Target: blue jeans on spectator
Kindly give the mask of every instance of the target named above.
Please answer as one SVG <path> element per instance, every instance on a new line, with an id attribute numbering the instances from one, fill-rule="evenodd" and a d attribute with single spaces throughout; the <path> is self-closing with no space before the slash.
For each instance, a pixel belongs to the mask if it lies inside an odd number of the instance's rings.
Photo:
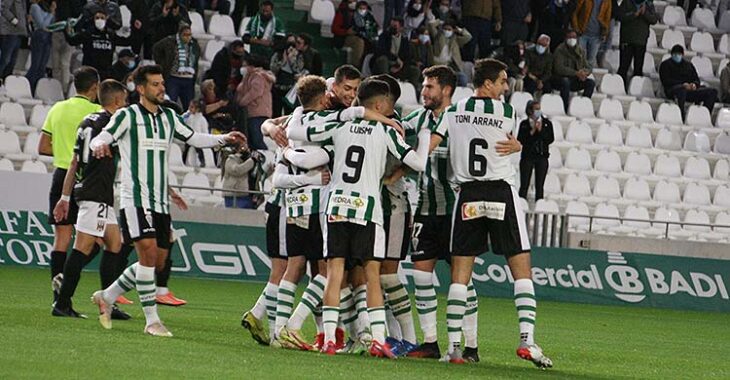
<path id="1" fill-rule="evenodd" d="M 586 59 L 591 68 L 596 68 L 597 66 L 596 58 L 603 42 L 601 36 L 595 36 L 583 35 L 578 38 L 578 42 L 579 46 L 583 49 L 586 54 Z"/>
<path id="2" fill-rule="evenodd" d="M 33 32 L 31 39 L 31 65 L 26 75 L 34 94 L 38 80 L 46 76 L 46 67 L 50 56 L 52 44 L 52 36 L 50 32 L 39 30 Z"/>
<path id="3" fill-rule="evenodd" d="M 195 83 L 193 78 L 182 78 L 173 76 L 169 76 L 165 84 L 168 96 L 172 102 L 177 102 L 179 97 L 181 106 L 186 110 L 189 106 L 190 102 L 194 99 L 195 91 L 194 87 Z"/>
<path id="4" fill-rule="evenodd" d="M 21 37 L 20 35 L 5 35 L 0 37 L 0 52 L 3 52 L 0 56 L 0 77 L 4 78 L 12 74 L 17 58 L 17 53 L 20 47 Z"/>
<path id="5" fill-rule="evenodd" d="M 465 61 L 474 62 L 476 55 L 475 50 L 478 44 L 480 58 L 486 58 L 491 51 L 492 25 L 492 20 L 488 20 L 480 17 L 464 17 L 463 24 L 472 36 L 472 38 L 462 49 L 462 60 Z"/>
<path id="6" fill-rule="evenodd" d="M 225 196 L 224 199 L 225 207 L 228 208 L 251 209 L 255 208 L 254 202 L 250 196 Z"/>
<path id="7" fill-rule="evenodd" d="M 264 141 L 263 136 L 261 129 L 261 126 L 268 117 L 252 117 L 247 119 L 248 142 L 249 148 L 253 150 L 266 150 L 268 149 Z"/>

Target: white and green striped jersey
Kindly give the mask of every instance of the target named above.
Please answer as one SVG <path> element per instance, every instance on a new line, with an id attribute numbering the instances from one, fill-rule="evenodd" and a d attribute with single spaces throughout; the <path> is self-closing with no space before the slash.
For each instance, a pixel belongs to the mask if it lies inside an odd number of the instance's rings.
<path id="1" fill-rule="evenodd" d="M 159 106 L 159 110 L 155 115 L 137 103 L 128 107 L 120 109 L 114 114 L 105 129 L 118 144 L 121 160 L 120 208 L 139 207 L 159 213 L 169 214 L 168 172 L 169 174 L 168 151 L 173 138 L 186 142 L 195 132 L 183 122 L 182 118 L 171 109 Z"/>
<path id="2" fill-rule="evenodd" d="M 453 182 L 458 184 L 476 181 L 487 181 L 504 180 L 512 185 L 514 181 L 515 170 L 509 156 L 500 156 L 496 151 L 496 142 L 508 140 L 508 133 L 516 134 L 516 116 L 513 108 L 510 104 L 497 100 L 479 97 L 470 97 L 450 106 L 443 114 L 436 128 L 433 132 L 443 137 L 448 137 L 449 161 L 453 176 Z"/>
<path id="3" fill-rule="evenodd" d="M 306 131 L 306 140 L 314 142 L 322 142 L 334 145 L 334 164 L 326 213 L 328 215 L 368 221 L 383 225 L 383 213 L 381 198 L 382 179 L 385 173 L 386 161 L 389 152 L 399 160 L 403 161 L 411 149 L 394 129 L 376 122 L 357 119 L 351 122 L 339 123 L 330 123 L 308 127 Z"/>
<path id="4" fill-rule="evenodd" d="M 318 214 L 324 211 L 324 205 L 326 205 L 328 190 L 328 185 L 305 185 L 295 188 L 287 189 L 285 202 L 287 207 L 287 217 L 297 217 L 307 215 Z M 320 174 L 319 168 L 307 170 L 288 163 L 287 166 L 290 174 L 294 175 L 309 174 Z M 321 149 L 325 150 L 331 158 L 333 154 L 333 147 L 329 146 L 322 146 Z M 301 142 L 294 142 L 295 146 L 301 144 Z"/>
<path id="5" fill-rule="evenodd" d="M 416 214 L 424 216 L 438 216 L 451 215 L 456 196 L 455 192 L 449 181 L 448 144 L 448 138 L 444 137 L 440 144 L 430 154 L 425 171 L 420 174 L 419 181 L 419 199 Z M 421 129 L 426 128 L 433 131 L 438 124 L 439 118 L 433 116 L 432 111 L 424 108 L 419 108 L 404 118 L 404 127 L 411 129 L 412 133 L 407 130 L 407 135 L 416 135 Z"/>
<path id="6" fill-rule="evenodd" d="M 285 190 L 274 187 L 271 190 L 271 192 L 266 202 L 271 205 L 280 207 L 284 207 L 285 203 Z M 274 166 L 281 160 L 282 152 L 282 148 L 277 148 L 275 153 Z"/>
<path id="7" fill-rule="evenodd" d="M 388 215 L 408 213 L 410 212 L 410 204 L 408 198 L 408 192 L 406 188 L 406 180 L 404 176 L 395 182 L 389 185 L 383 186 L 381 193 L 382 197 L 383 209 L 384 215 Z M 391 175 L 395 169 L 401 166 L 401 162 L 389 154 L 386 163 L 386 176 Z"/>

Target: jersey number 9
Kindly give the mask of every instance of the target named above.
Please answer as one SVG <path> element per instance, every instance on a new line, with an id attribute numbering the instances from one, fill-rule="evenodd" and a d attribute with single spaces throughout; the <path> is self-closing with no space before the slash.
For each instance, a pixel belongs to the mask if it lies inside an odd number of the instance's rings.
<path id="1" fill-rule="evenodd" d="M 480 148 L 484 150 L 488 149 L 488 142 L 483 139 L 472 139 L 469 145 L 469 174 L 476 177 L 480 177 L 486 175 L 487 171 L 487 158 L 483 155 L 477 153 L 477 148 Z"/>
<path id="2" fill-rule="evenodd" d="M 344 182 L 349 183 L 357 183 L 361 177 L 362 167 L 364 160 L 365 151 L 363 147 L 354 145 L 349 147 L 346 153 L 345 161 L 345 165 L 350 168 L 354 169 L 354 172 L 352 174 L 348 173 L 343 173 L 342 177 Z"/>

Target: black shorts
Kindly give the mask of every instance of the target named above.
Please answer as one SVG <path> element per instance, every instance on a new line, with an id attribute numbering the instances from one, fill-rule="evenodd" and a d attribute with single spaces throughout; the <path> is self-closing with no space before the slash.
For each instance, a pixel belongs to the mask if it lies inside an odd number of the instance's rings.
<path id="1" fill-rule="evenodd" d="M 298 222 L 291 218 L 287 218 L 286 231 L 286 249 L 288 257 L 305 256 L 307 260 L 321 260 L 325 257 L 323 253 L 324 247 L 321 220 L 322 214 L 313 214 L 296 218 Z"/>
<path id="2" fill-rule="evenodd" d="M 49 197 L 49 202 L 48 223 L 52 225 L 72 225 L 76 223 L 78 214 L 78 206 L 72 193 L 70 199 L 68 217 L 61 221 L 56 221 L 53 215 L 53 210 L 60 199 L 62 195 L 63 184 L 67 173 L 66 169 L 55 168 L 52 178 L 52 182 Z"/>
<path id="3" fill-rule="evenodd" d="M 385 257 L 385 233 L 382 226 L 368 221 L 365 225 L 344 221 L 337 222 L 327 221 L 324 235 L 326 240 L 326 245 L 325 258 L 346 258 L 346 268 L 350 269 L 357 265 L 362 265 L 367 261 L 375 260 L 382 261 Z"/>
<path id="4" fill-rule="evenodd" d="M 435 259 L 438 260 L 449 260 L 450 254 L 451 215 L 435 216 L 426 216 L 416 215 L 414 221 L 412 239 L 411 262 L 422 261 Z"/>
<path id="5" fill-rule="evenodd" d="M 489 250 L 489 241 L 492 245 L 492 250 L 495 254 L 509 256 L 530 251 L 530 245 L 525 222 L 518 200 L 518 196 L 513 186 L 504 181 L 472 182 L 462 184 L 453 213 L 453 222 L 451 240 L 451 253 L 455 256 L 477 256 Z"/>
<path id="6" fill-rule="evenodd" d="M 139 207 L 132 207 L 128 208 L 124 208 L 120 210 L 120 227 L 122 230 L 123 240 L 126 242 L 134 242 L 148 238 L 155 238 L 157 247 L 163 249 L 170 249 L 171 245 L 172 231 L 171 218 L 169 214 L 164 214 L 158 213 Z"/>
<path id="7" fill-rule="evenodd" d="M 286 225 L 285 208 L 267 203 L 265 209 L 268 215 L 266 223 L 266 239 L 267 253 L 269 258 L 287 259 L 286 241 L 285 237 Z"/>
<path id="8" fill-rule="evenodd" d="M 405 260 L 409 250 L 409 239 L 411 235 L 411 218 L 410 213 L 398 213 L 391 215 L 384 215 L 384 223 L 383 227 L 386 235 L 386 260 Z"/>

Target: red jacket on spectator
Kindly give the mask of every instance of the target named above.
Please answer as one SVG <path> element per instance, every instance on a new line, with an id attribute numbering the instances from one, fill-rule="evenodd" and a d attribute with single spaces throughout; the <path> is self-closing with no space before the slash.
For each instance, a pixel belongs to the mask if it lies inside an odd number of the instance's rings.
<path id="1" fill-rule="evenodd" d="M 238 86 L 236 90 L 236 101 L 240 107 L 247 107 L 247 118 L 260 117 L 265 117 L 270 118 L 272 115 L 272 99 L 271 90 L 276 78 L 270 71 L 259 68 L 249 68 L 249 71 Z"/>
<path id="2" fill-rule="evenodd" d="M 340 4 L 334 18 L 331 29 L 334 36 L 339 37 L 344 37 L 348 35 L 348 30 L 352 28 L 354 23 L 353 24 L 354 11 L 348 8 L 348 0 L 343 0 Z"/>

